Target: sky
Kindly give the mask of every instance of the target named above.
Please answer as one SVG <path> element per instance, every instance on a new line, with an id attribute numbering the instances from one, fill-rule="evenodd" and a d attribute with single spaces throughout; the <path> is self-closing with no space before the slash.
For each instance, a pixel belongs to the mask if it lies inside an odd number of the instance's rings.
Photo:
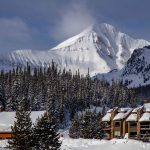
<path id="1" fill-rule="evenodd" d="M 79 33 L 83 30 L 90 25 L 94 23 L 100 23 L 104 22 L 115 26 L 121 31 L 126 33 L 135 38 L 142 38 L 150 41 L 150 0 L 0 0 L 0 52 L 5 52 L 18 49 L 26 49 L 43 50 L 47 50 L 55 46 L 66 39 L 75 35 Z"/>

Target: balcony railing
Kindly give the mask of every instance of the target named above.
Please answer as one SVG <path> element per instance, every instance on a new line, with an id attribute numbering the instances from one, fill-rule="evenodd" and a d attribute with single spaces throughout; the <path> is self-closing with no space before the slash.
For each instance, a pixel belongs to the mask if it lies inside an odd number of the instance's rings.
<path id="1" fill-rule="evenodd" d="M 118 128 L 122 127 L 120 125 L 115 125 L 114 127 Z"/>
<path id="2" fill-rule="evenodd" d="M 140 128 L 143 129 L 150 129 L 150 125 L 140 125 Z"/>
<path id="3" fill-rule="evenodd" d="M 130 135 L 130 138 L 133 139 L 137 139 L 139 137 L 136 135 Z"/>
<path id="4" fill-rule="evenodd" d="M 131 128 L 137 128 L 137 126 L 128 126 Z"/>
<path id="5" fill-rule="evenodd" d="M 150 134 L 140 134 L 140 137 L 143 138 L 150 138 Z"/>

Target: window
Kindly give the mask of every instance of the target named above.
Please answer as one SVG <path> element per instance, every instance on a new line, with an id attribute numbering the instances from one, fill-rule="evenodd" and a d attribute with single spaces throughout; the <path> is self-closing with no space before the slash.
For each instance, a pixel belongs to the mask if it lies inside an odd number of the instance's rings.
<path id="1" fill-rule="evenodd" d="M 114 134 L 115 137 L 120 137 L 121 136 L 120 131 L 115 131 Z"/>
<path id="2" fill-rule="evenodd" d="M 136 127 L 137 125 L 137 123 L 135 122 L 130 122 L 130 127 Z"/>
<path id="3" fill-rule="evenodd" d="M 115 127 L 120 127 L 120 122 L 115 122 Z"/>
<path id="4" fill-rule="evenodd" d="M 137 137 L 137 132 L 130 132 L 130 137 Z"/>

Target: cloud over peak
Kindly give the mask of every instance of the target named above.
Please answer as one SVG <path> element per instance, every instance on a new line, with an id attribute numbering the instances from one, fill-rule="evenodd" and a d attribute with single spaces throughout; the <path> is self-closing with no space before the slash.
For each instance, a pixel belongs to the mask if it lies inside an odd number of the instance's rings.
<path id="1" fill-rule="evenodd" d="M 81 2 L 77 3 L 73 3 L 69 4 L 69 5 L 66 10 L 63 10 L 59 19 L 55 25 L 52 32 L 52 30 L 50 30 L 50 35 L 51 37 L 56 39 L 57 40 L 62 40 L 72 36 L 79 33 L 80 32 L 88 26 L 94 23 L 95 22 L 95 18 L 93 16 L 91 12 L 88 8 L 85 2 Z"/>

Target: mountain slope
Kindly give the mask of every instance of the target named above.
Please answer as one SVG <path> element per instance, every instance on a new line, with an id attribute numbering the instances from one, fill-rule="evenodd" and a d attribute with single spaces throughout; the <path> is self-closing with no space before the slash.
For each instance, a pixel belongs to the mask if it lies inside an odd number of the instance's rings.
<path id="1" fill-rule="evenodd" d="M 130 87 L 137 87 L 141 85 L 145 85 L 150 84 L 150 46 L 146 46 L 146 47 L 134 50 L 133 54 L 132 54 L 130 59 L 127 62 L 127 63 L 123 69 L 119 71 L 115 71 L 115 70 L 109 73 L 105 74 L 100 74 L 96 76 L 100 79 L 104 78 L 109 81 L 110 81 L 111 83 L 112 79 L 117 80 L 122 80 Z"/>
<path id="2" fill-rule="evenodd" d="M 60 68 L 66 67 L 67 69 L 76 70 L 79 68 L 81 73 L 86 73 L 89 67 L 92 76 L 96 73 L 106 73 L 113 69 L 122 69 L 125 64 L 130 57 L 134 49 L 142 47 L 150 44 L 150 42 L 144 40 L 138 39 L 134 39 L 123 33 L 119 31 L 111 25 L 105 23 L 93 25 L 89 27 L 85 30 L 79 34 L 69 39 L 55 47 L 49 50 L 45 51 L 20 50 L 14 51 L 1 56 L 0 61 L 1 67 L 4 64 L 10 66 L 10 64 L 19 64 L 24 65 L 28 62 L 34 66 L 46 66 L 53 60 L 58 64 Z"/>

